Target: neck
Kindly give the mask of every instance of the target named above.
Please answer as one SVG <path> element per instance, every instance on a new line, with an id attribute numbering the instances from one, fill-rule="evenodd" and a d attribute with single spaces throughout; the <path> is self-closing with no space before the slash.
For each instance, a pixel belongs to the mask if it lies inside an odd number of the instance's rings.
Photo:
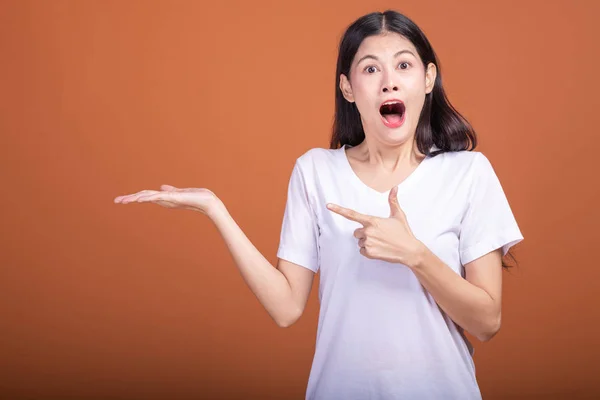
<path id="1" fill-rule="evenodd" d="M 364 141 L 356 146 L 356 158 L 363 162 L 367 163 L 373 167 L 379 168 L 389 173 L 393 173 L 397 171 L 412 168 L 416 166 L 423 160 L 424 156 L 418 149 L 414 135 L 404 142 L 393 145 L 386 144 L 366 137 Z"/>

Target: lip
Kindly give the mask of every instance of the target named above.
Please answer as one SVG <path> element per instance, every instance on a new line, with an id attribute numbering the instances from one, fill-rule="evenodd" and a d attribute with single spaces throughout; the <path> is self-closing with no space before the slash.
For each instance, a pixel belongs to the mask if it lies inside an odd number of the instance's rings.
<path id="1" fill-rule="evenodd" d="M 388 99 L 386 100 L 380 104 L 380 109 L 384 104 L 392 102 L 398 102 L 404 105 L 404 112 L 400 121 L 394 124 L 390 123 L 380 114 L 380 117 L 382 121 L 385 126 L 392 129 L 401 127 L 404 123 L 406 119 L 406 107 L 403 101 L 399 99 Z"/>
<path id="2" fill-rule="evenodd" d="M 379 108 L 385 104 L 387 103 L 394 102 L 398 102 L 404 105 L 405 105 L 403 101 L 399 99 L 386 99 L 385 101 L 381 103 Z"/>

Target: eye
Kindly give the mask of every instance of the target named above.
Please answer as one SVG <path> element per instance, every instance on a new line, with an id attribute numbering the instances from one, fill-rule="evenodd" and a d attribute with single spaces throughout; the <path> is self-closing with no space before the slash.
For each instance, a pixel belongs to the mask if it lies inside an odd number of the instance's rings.
<path id="1" fill-rule="evenodd" d="M 402 62 L 398 65 L 400 66 L 405 65 L 407 66 L 404 68 L 401 67 L 401 69 L 407 69 L 410 65 L 410 63 L 406 62 Z"/>
<path id="2" fill-rule="evenodd" d="M 368 72 L 370 74 L 374 72 L 375 72 L 376 68 L 377 67 L 370 65 L 372 66 L 368 66 L 362 71 Z"/>

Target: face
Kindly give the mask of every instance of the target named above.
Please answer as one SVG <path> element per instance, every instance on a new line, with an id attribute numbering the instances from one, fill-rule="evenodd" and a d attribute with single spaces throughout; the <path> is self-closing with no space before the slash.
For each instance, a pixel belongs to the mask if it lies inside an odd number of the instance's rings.
<path id="1" fill-rule="evenodd" d="M 413 44 L 399 34 L 387 32 L 381 35 L 371 36 L 363 40 L 353 60 L 348 77 L 342 74 L 340 84 L 340 88 L 346 100 L 356 103 L 366 136 L 390 145 L 402 143 L 414 136 L 426 95 L 433 89 L 436 73 L 435 65 L 431 62 L 426 70 Z"/>

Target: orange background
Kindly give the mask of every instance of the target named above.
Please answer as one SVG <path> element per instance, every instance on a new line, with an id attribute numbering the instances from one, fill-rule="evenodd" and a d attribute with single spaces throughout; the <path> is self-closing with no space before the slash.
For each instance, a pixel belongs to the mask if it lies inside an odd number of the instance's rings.
<path id="1" fill-rule="evenodd" d="M 333 110 L 337 42 L 348 24 L 365 13 L 393 8 L 408 15 L 426 32 L 440 58 L 444 83 L 453 104 L 472 122 L 480 138 L 479 150 L 491 158 L 526 240 L 515 250 L 520 265 L 504 275 L 503 327 L 488 344 L 475 341 L 477 374 L 485 398 L 586 398 L 599 394 L 598 371 L 600 325 L 597 312 L 600 272 L 598 265 L 598 145 L 598 1 L 347 1 L 111 1 L 3 0 L 0 4 L 0 176 L 1 180 L 0 397 L 14 399 L 303 399 L 313 354 L 318 312 L 316 281 L 304 316 L 290 329 L 277 328 L 242 280 L 218 232 L 204 215 L 185 210 L 169 210 L 153 204 L 115 205 L 114 197 L 167 184 L 184 187 L 207 187 L 216 192 L 256 247 L 275 264 L 288 180 L 296 157 L 312 147 L 328 147 Z"/>

